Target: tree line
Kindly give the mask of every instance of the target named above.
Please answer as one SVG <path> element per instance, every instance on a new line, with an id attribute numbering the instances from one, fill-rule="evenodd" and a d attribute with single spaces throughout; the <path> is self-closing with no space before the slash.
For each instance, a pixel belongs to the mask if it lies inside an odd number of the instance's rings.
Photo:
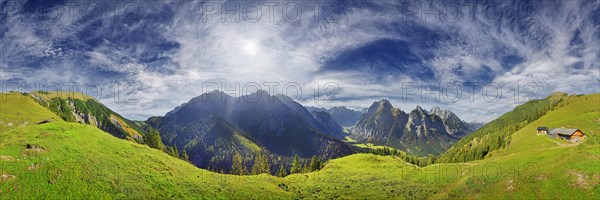
<path id="1" fill-rule="evenodd" d="M 279 169 L 275 172 L 271 172 L 271 163 L 267 152 L 261 149 L 254 154 L 251 168 L 248 171 L 244 156 L 239 151 L 235 151 L 232 157 L 232 165 L 230 174 L 241 175 L 255 175 L 265 173 L 278 176 L 279 177 L 284 177 L 289 174 L 300 173 L 306 173 L 319 170 L 323 167 L 323 162 L 316 155 L 304 162 L 302 162 L 296 153 L 293 158 L 292 162 L 290 164 L 291 167 L 289 171 L 286 168 L 284 163 L 279 164 Z M 166 145 L 163 143 L 159 132 L 155 128 L 148 127 L 148 132 L 145 138 L 145 144 L 152 148 L 153 148 L 163 151 L 172 156 L 190 162 L 188 152 L 184 149 L 180 154 L 179 150 L 175 144 L 171 147 Z M 220 174 L 225 172 L 221 169 Z"/>
<path id="2" fill-rule="evenodd" d="M 236 151 L 232 159 L 232 169 L 231 174 L 240 175 L 255 175 L 265 173 L 278 176 L 279 177 L 284 177 L 290 174 L 301 173 L 306 173 L 319 170 L 323 168 L 324 163 L 315 155 L 309 160 L 302 162 L 296 153 L 293 158 L 289 172 L 285 168 L 284 164 L 279 164 L 279 169 L 275 172 L 271 172 L 270 168 L 271 170 L 269 159 L 265 151 L 261 150 L 255 154 L 253 164 L 250 171 L 248 171 L 242 155 L 239 151 Z"/>
<path id="3" fill-rule="evenodd" d="M 422 167 L 433 164 L 435 163 L 436 157 L 430 154 L 428 156 L 422 157 L 417 156 L 408 154 L 402 151 L 400 151 L 394 148 L 382 147 L 384 148 L 369 149 L 367 152 L 372 154 L 384 156 L 395 156 L 409 163 Z"/>
<path id="4" fill-rule="evenodd" d="M 156 129 L 150 127 L 149 126 L 147 135 L 144 142 L 150 147 L 153 148 L 163 151 L 172 156 L 186 161 L 190 162 L 188 153 L 185 149 L 180 153 L 176 145 L 175 144 L 171 147 L 167 146 L 168 145 L 163 144 L 160 134 Z"/>

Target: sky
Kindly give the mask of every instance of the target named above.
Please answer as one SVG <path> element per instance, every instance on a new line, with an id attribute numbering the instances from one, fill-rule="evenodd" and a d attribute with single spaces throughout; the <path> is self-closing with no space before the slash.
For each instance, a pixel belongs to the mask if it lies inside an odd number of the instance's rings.
<path id="1" fill-rule="evenodd" d="M 203 93 L 218 89 L 238 97 L 261 88 L 273 94 L 285 94 L 308 106 L 330 107 L 345 106 L 360 110 L 381 99 L 389 99 L 394 106 L 408 112 L 418 105 L 426 109 L 436 106 L 451 110 L 465 121 L 489 122 L 528 100 L 543 98 L 556 91 L 583 94 L 600 93 L 600 1 L 386 1 L 382 0 L 340 1 L 88 1 L 0 1 L 0 79 L 2 91 L 63 90 L 76 90 L 97 98 L 111 109 L 130 119 L 144 120 L 151 116 L 159 116 Z"/>

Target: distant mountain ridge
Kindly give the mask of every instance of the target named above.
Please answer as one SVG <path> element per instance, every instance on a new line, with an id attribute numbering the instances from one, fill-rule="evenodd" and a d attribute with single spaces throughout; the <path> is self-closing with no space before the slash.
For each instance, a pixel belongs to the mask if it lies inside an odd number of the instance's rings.
<path id="1" fill-rule="evenodd" d="M 373 103 L 368 109 L 366 109 L 363 113 L 358 122 L 354 127 L 352 133 L 353 138 L 361 142 L 367 142 L 380 145 L 386 145 L 410 152 L 417 155 L 436 154 L 441 154 L 455 142 L 473 131 L 469 124 L 461 120 L 453 113 L 447 110 L 443 110 L 437 107 L 428 112 L 418 106 L 409 113 L 393 107 L 388 100 L 384 99 Z"/>
<path id="2" fill-rule="evenodd" d="M 340 125 L 346 127 L 354 126 L 360 117 L 361 116 L 361 112 L 359 111 L 353 110 L 343 106 L 336 106 L 328 109 L 316 107 L 308 106 L 305 108 L 312 112 L 313 111 L 323 111 L 329 113 L 335 121 L 336 122 Z"/>
<path id="3" fill-rule="evenodd" d="M 279 94 L 275 96 L 281 100 L 281 102 L 285 104 L 298 114 L 307 122 L 312 126 L 318 129 L 321 133 L 326 133 L 339 139 L 343 139 L 347 135 L 343 132 L 343 128 L 339 124 L 334 121 L 327 120 L 333 117 L 327 112 L 318 114 L 318 117 L 311 111 L 310 111 L 305 107 L 291 98 L 284 95 Z"/>

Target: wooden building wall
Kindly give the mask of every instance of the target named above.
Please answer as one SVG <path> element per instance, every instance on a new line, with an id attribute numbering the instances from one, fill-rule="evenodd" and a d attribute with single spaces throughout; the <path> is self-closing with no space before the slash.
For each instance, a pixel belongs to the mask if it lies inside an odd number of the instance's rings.
<path id="1" fill-rule="evenodd" d="M 571 135 L 570 139 L 573 139 L 580 138 L 584 137 L 584 134 L 580 131 L 579 130 L 577 131 L 572 135 Z"/>

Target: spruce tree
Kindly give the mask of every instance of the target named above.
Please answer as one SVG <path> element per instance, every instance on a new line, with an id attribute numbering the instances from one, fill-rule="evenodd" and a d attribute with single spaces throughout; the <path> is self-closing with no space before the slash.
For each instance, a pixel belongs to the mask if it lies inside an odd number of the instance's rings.
<path id="1" fill-rule="evenodd" d="M 430 153 L 428 156 L 428 160 L 427 165 L 430 165 L 434 163 L 434 158 Z"/>
<path id="2" fill-rule="evenodd" d="M 279 171 L 277 175 L 279 177 L 285 177 L 287 175 L 287 171 L 285 169 L 283 165 L 280 165 Z"/>
<path id="3" fill-rule="evenodd" d="M 271 174 L 270 165 L 268 157 L 266 153 L 266 152 L 261 150 L 261 163 L 260 165 L 261 173 L 266 173 Z"/>
<path id="4" fill-rule="evenodd" d="M 175 143 L 171 149 L 170 147 L 170 151 L 169 154 L 174 157 L 179 158 L 179 152 Z"/>
<path id="5" fill-rule="evenodd" d="M 260 150 L 262 151 L 257 152 L 255 156 L 254 163 L 252 167 L 252 174 L 271 173 L 270 168 L 270 166 L 268 158 L 265 151 Z"/>
<path id="6" fill-rule="evenodd" d="M 303 171 L 305 173 L 311 172 L 310 167 L 310 161 L 307 160 L 304 164 Z"/>
<path id="7" fill-rule="evenodd" d="M 164 150 L 164 146 L 161 139 L 160 133 L 156 130 L 152 128 L 150 128 L 147 136 L 145 139 L 146 144 L 150 147 L 153 148 L 158 149 L 162 151 Z"/>
<path id="8" fill-rule="evenodd" d="M 189 162 L 190 160 L 189 159 L 189 155 L 188 155 L 186 150 L 184 149 L 181 156 L 181 159 Z"/>
<path id="9" fill-rule="evenodd" d="M 262 161 L 261 162 L 261 157 L 259 152 L 257 152 L 254 157 L 254 161 L 251 171 L 252 174 L 257 175 L 255 174 L 260 174 L 261 172 L 260 164 Z"/>
<path id="10" fill-rule="evenodd" d="M 321 162 L 319 158 L 315 156 L 314 155 L 311 159 L 310 166 L 310 171 L 316 171 L 320 169 L 321 167 Z"/>
<path id="11" fill-rule="evenodd" d="M 245 175 L 247 172 L 247 170 L 243 162 L 243 158 L 239 151 L 235 151 L 235 153 L 232 159 L 232 174 L 239 175 Z"/>
<path id="12" fill-rule="evenodd" d="M 165 152 L 169 155 L 173 156 L 174 155 L 174 151 L 172 147 L 166 146 L 165 148 Z"/>
<path id="13" fill-rule="evenodd" d="M 297 154 L 295 154 L 293 160 L 292 165 L 290 170 L 290 174 L 299 173 L 303 172 L 302 171 L 302 166 L 301 166 L 299 158 Z"/>

